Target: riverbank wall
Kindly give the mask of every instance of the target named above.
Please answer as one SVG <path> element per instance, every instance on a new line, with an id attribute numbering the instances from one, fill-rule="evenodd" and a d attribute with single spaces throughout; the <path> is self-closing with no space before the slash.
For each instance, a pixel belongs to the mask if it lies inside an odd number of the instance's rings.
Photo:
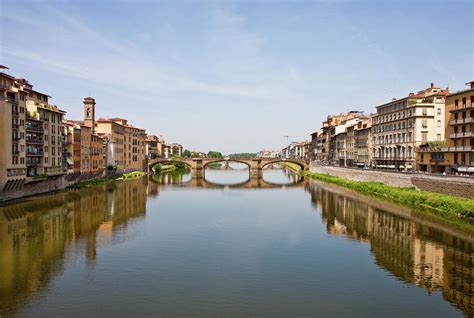
<path id="1" fill-rule="evenodd" d="M 405 173 L 370 170 L 351 168 L 315 165 L 313 163 L 310 167 L 311 172 L 322 174 L 326 174 L 354 181 L 373 182 L 380 182 L 388 186 L 401 187 L 415 187 L 420 190 L 474 199 L 474 178 L 468 177 L 433 175 L 423 174 Z"/>
<path id="2" fill-rule="evenodd" d="M 115 172 L 110 173 L 106 172 L 98 172 L 96 173 L 90 173 L 82 174 L 80 173 L 64 174 L 35 179 L 28 178 L 28 179 L 23 178 L 9 181 L 0 192 L 0 203 L 20 199 L 26 197 L 60 191 L 72 186 L 81 182 L 95 180 L 117 174 Z"/>

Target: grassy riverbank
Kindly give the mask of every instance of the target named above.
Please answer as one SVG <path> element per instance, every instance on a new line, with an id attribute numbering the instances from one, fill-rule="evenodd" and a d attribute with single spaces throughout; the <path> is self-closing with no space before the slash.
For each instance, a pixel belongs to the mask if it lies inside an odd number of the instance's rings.
<path id="1" fill-rule="evenodd" d="M 84 188 L 91 187 L 104 184 L 115 181 L 117 179 L 118 175 L 112 175 L 110 176 L 96 179 L 81 181 L 69 187 L 72 188 Z"/>
<path id="2" fill-rule="evenodd" d="M 449 216 L 454 216 L 465 218 L 474 218 L 474 200 L 470 199 L 435 193 L 416 190 L 414 187 L 406 188 L 389 186 L 376 182 L 367 182 L 353 181 L 325 174 L 319 174 L 307 171 L 300 171 L 300 175 L 310 178 L 346 187 L 357 192 L 381 198 L 390 200 L 394 202 L 406 205 L 431 209 L 442 215 Z"/>

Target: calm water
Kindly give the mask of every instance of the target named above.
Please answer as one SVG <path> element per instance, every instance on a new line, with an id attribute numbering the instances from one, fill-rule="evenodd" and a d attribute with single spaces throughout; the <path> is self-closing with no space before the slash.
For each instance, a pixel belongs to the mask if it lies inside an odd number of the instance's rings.
<path id="1" fill-rule="evenodd" d="M 166 175 L 149 181 L 142 179 L 36 198 L 0 209 L 0 316 L 55 317 L 115 317 L 126 316 L 195 317 L 461 317 L 474 315 L 473 233 L 429 220 L 421 221 L 423 217 L 406 209 L 356 195 L 339 188 L 304 180 L 284 170 L 266 170 L 263 180 L 248 180 L 247 170 L 228 170 L 207 170 L 205 181 L 190 180 L 189 176 Z"/>

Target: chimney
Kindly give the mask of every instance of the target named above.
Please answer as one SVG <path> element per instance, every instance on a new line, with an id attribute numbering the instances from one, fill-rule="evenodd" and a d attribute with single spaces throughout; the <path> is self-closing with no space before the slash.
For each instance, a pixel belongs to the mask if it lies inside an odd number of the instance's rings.
<path id="1" fill-rule="evenodd" d="M 434 88 L 434 83 L 432 81 L 430 87 L 433 88 Z"/>
<path id="2" fill-rule="evenodd" d="M 396 98 L 392 98 L 392 101 L 396 101 L 397 99 Z"/>
<path id="3" fill-rule="evenodd" d="M 466 85 L 470 87 L 472 89 L 474 89 L 474 80 L 471 81 L 466 83 Z"/>

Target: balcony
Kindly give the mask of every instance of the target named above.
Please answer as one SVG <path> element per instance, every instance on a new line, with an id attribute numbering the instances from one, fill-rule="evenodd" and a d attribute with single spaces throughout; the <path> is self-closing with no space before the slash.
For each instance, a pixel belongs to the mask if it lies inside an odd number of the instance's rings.
<path id="1" fill-rule="evenodd" d="M 6 99 L 7 100 L 5 101 L 13 104 L 17 104 L 18 103 L 17 99 L 11 97 L 7 97 Z"/>
<path id="2" fill-rule="evenodd" d="M 474 132 L 459 132 L 457 133 L 451 133 L 450 136 L 451 139 L 461 138 L 465 138 L 472 137 L 474 136 Z"/>
<path id="3" fill-rule="evenodd" d="M 41 139 L 26 138 L 26 143 L 28 144 L 32 144 L 43 145 L 44 141 Z"/>
<path id="4" fill-rule="evenodd" d="M 450 113 L 460 112 L 468 110 L 474 109 L 474 104 L 471 103 L 471 105 L 465 105 L 459 106 L 453 109 L 449 110 Z"/>
<path id="5" fill-rule="evenodd" d="M 44 152 L 43 154 L 43 151 L 27 151 L 27 156 L 43 156 Z"/>
<path id="6" fill-rule="evenodd" d="M 28 127 L 27 125 L 26 130 L 28 132 L 44 133 L 42 132 L 44 131 L 43 128 L 39 127 L 30 126 Z"/>
<path id="7" fill-rule="evenodd" d="M 473 149 L 472 148 L 471 146 L 459 146 L 457 147 L 445 147 L 441 148 L 441 151 L 444 152 L 469 152 Z"/>
<path id="8" fill-rule="evenodd" d="M 468 117 L 464 118 L 451 120 L 449 121 L 449 125 L 453 126 L 454 125 L 470 123 L 474 123 L 474 117 Z"/>

